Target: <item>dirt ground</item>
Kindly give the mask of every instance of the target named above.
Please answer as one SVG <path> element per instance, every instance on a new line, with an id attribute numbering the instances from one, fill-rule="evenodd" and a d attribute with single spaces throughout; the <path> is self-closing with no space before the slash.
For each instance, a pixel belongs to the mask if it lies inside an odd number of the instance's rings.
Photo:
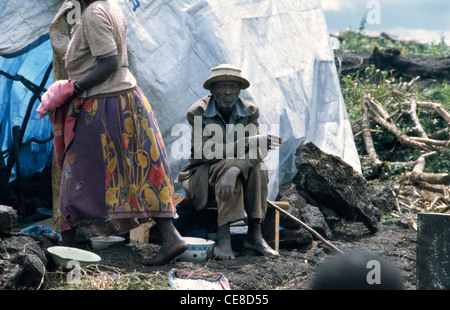
<path id="1" fill-rule="evenodd" d="M 157 271 L 168 274 L 173 268 L 200 273 L 221 273 L 228 279 L 231 290 L 258 290 L 263 289 L 306 290 L 310 289 L 311 281 L 325 259 L 335 255 L 330 248 L 319 241 L 313 241 L 313 243 L 305 248 L 293 249 L 280 248 L 281 257 L 275 260 L 244 251 L 237 253 L 237 258 L 229 261 L 219 261 L 213 260 L 200 264 L 187 262 L 175 261 L 163 267 L 148 267 L 141 264 L 142 258 L 154 256 L 159 251 L 159 245 L 154 243 L 146 244 L 130 243 L 111 247 L 98 252 L 102 259 L 102 264 L 119 268 L 126 271 L 150 272 Z M 393 219 L 380 224 L 380 230 L 375 234 L 371 234 L 363 224 L 355 222 L 347 222 L 340 226 L 338 231 L 333 231 L 333 238 L 331 242 L 345 253 L 354 250 L 364 250 L 377 254 L 396 265 L 403 276 L 406 290 L 414 290 L 416 286 L 416 238 L 417 232 L 408 224 L 397 219 Z M 242 237 L 238 235 L 233 237 L 235 249 L 239 251 Z"/>
<path id="2" fill-rule="evenodd" d="M 319 241 L 314 240 L 312 244 L 299 248 L 286 248 L 283 244 L 283 235 L 280 233 L 280 259 L 270 259 L 242 249 L 242 235 L 233 235 L 233 244 L 237 255 L 236 259 L 229 261 L 219 261 L 213 260 L 200 264 L 176 261 L 161 267 L 148 267 L 141 264 L 142 258 L 153 257 L 159 250 L 160 246 L 155 243 L 127 243 L 120 245 L 116 245 L 98 252 L 102 259 L 101 264 L 117 268 L 125 272 L 141 272 L 145 273 L 158 272 L 168 275 L 171 270 L 175 268 L 192 272 L 205 273 L 221 273 L 228 279 L 231 290 L 258 290 L 262 289 L 301 290 L 308 290 L 312 280 L 324 261 L 336 254 L 326 245 Z M 365 250 L 377 254 L 396 265 L 404 278 L 405 289 L 416 290 L 416 247 L 417 233 L 408 222 L 397 218 L 393 218 L 379 223 L 379 231 L 372 235 L 362 223 L 341 220 L 341 225 L 333 227 L 331 242 L 345 253 L 354 250 Z M 52 283 L 47 283 L 46 289 L 52 289 Z M 166 289 L 170 289 L 168 283 Z"/>

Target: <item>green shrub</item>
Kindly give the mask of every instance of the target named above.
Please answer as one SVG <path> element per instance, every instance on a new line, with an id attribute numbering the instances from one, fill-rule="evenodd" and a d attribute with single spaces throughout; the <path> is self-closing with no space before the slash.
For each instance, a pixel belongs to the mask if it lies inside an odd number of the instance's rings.
<path id="1" fill-rule="evenodd" d="M 394 41 L 388 38 L 384 37 L 375 38 L 365 35 L 360 31 L 347 31 L 345 34 L 345 38 L 342 43 L 340 48 L 343 50 L 356 52 L 373 51 L 375 47 L 379 49 L 386 48 L 394 48 L 400 50 L 402 54 L 414 54 L 427 55 L 437 57 L 445 57 L 450 55 L 450 47 L 445 43 L 445 39 L 443 36 L 439 42 L 420 43 L 409 41 Z"/>

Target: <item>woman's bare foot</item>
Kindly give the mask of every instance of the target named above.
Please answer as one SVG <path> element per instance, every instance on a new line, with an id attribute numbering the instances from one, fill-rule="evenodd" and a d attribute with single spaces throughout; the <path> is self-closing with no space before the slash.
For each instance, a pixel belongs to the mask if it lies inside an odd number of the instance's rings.
<path id="1" fill-rule="evenodd" d="M 143 265 L 150 266 L 161 266 L 169 263 L 184 252 L 187 248 L 187 244 L 183 239 L 181 241 L 169 244 L 163 244 L 159 252 L 154 258 L 150 259 L 144 259 L 142 262 Z"/>
<path id="2" fill-rule="evenodd" d="M 178 232 L 174 226 L 170 218 L 155 218 L 156 224 L 157 224 L 162 237 L 163 241 L 161 248 L 159 252 L 154 258 L 150 259 L 144 259 L 142 262 L 143 265 L 152 266 L 159 266 L 164 265 L 169 263 L 184 252 L 187 248 L 187 244 Z"/>
<path id="3" fill-rule="evenodd" d="M 235 258 L 231 245 L 231 239 L 230 228 L 229 224 L 225 224 L 225 225 L 220 226 L 217 233 L 213 253 L 214 251 L 214 258 L 218 260 L 224 260 L 233 259 Z"/>

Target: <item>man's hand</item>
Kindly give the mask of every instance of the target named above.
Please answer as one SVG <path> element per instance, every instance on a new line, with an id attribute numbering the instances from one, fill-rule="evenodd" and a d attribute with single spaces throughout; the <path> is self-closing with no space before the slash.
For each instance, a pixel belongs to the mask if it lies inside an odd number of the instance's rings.
<path id="1" fill-rule="evenodd" d="M 238 167 L 234 166 L 231 166 L 227 171 L 222 179 L 222 180 L 219 186 L 216 194 L 217 198 L 224 202 L 230 201 L 229 200 L 233 197 L 235 185 L 237 178 L 241 172 L 241 171 Z"/>
<path id="2" fill-rule="evenodd" d="M 252 139 L 256 139 L 257 146 L 267 150 L 274 150 L 279 147 L 282 143 L 282 138 L 273 134 L 261 134 L 256 136 L 252 137 Z M 252 140 L 250 143 L 251 147 L 252 146 L 254 142 Z"/>
<path id="3" fill-rule="evenodd" d="M 282 138 L 278 136 L 271 134 L 267 134 L 267 146 L 268 150 L 274 150 L 279 147 L 282 143 Z"/>

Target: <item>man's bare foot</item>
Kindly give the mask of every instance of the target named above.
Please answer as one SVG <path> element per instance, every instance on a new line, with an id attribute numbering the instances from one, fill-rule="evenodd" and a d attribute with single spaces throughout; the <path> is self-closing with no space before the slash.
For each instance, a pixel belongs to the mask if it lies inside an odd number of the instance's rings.
<path id="1" fill-rule="evenodd" d="M 181 236 L 173 225 L 173 224 L 170 218 L 155 218 L 155 221 L 160 232 L 162 237 L 163 241 L 161 248 L 159 252 L 154 258 L 150 259 L 144 259 L 142 262 L 143 265 L 152 266 L 159 266 L 164 265 L 169 263 L 184 252 L 187 248 L 187 243 Z"/>
<path id="2" fill-rule="evenodd" d="M 257 251 L 263 255 L 269 257 L 273 258 L 277 258 L 280 256 L 278 252 L 274 250 L 268 245 L 264 239 L 261 239 L 261 240 L 257 242 L 253 241 L 244 240 L 244 247 L 253 250 Z"/>
<path id="3" fill-rule="evenodd" d="M 262 237 L 261 226 L 261 219 L 253 219 L 249 221 L 249 225 L 247 237 L 244 241 L 244 247 L 253 250 L 257 251 L 263 255 L 269 257 L 276 258 L 280 256 L 278 252 L 272 249 Z"/>
<path id="4" fill-rule="evenodd" d="M 219 227 L 216 237 L 216 239 L 213 251 L 214 253 L 214 258 L 218 260 L 224 260 L 233 259 L 235 258 L 231 245 L 231 239 L 230 228 L 229 224 L 226 224 Z"/>

